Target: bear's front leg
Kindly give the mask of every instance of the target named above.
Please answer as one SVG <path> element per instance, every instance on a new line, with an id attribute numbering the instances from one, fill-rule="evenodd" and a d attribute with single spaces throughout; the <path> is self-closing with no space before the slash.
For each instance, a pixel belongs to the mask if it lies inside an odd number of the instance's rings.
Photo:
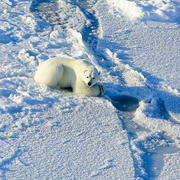
<path id="1" fill-rule="evenodd" d="M 75 94 L 87 96 L 102 96 L 104 93 L 104 87 L 100 84 L 96 84 L 90 87 L 86 85 L 81 86 L 77 87 L 73 90 Z"/>
<path id="2" fill-rule="evenodd" d="M 104 89 L 103 85 L 99 84 L 96 85 L 99 87 L 99 92 L 100 90 L 99 96 L 102 96 L 103 95 L 105 90 Z"/>
<path id="3" fill-rule="evenodd" d="M 102 85 L 98 83 L 94 85 L 95 86 L 89 87 L 90 91 L 90 93 L 91 95 L 89 96 L 102 96 L 104 93 L 104 89 L 103 85 Z"/>

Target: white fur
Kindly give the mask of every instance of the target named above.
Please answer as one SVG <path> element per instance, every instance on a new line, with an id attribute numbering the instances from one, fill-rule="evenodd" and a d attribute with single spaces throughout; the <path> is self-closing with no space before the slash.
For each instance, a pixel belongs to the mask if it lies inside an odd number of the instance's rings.
<path id="1" fill-rule="evenodd" d="M 104 90 L 103 86 L 99 84 L 97 84 L 97 82 L 99 78 L 99 74 L 97 70 L 92 64 L 87 61 L 79 60 L 73 60 L 57 57 L 58 58 L 53 58 L 46 61 L 40 64 L 35 74 L 34 78 L 37 83 L 46 85 L 53 88 L 72 88 L 73 92 L 76 94 L 90 96 L 99 96 L 103 94 Z"/>

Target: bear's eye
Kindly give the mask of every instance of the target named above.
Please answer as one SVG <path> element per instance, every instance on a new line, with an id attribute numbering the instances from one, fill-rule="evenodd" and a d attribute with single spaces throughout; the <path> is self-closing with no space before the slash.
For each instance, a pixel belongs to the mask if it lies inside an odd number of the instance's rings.
<path id="1" fill-rule="evenodd" d="M 95 77 L 92 78 L 95 79 Z"/>
<path id="2" fill-rule="evenodd" d="M 89 78 L 88 75 L 87 78 Z"/>

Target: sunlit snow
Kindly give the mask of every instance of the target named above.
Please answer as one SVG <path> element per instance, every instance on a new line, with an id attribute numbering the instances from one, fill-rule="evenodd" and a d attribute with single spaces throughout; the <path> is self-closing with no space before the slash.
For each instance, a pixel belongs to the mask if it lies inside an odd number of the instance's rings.
<path id="1" fill-rule="evenodd" d="M 116 180 L 139 179 L 171 179 L 176 180 L 180 179 L 180 54 L 180 33 L 179 28 L 180 20 L 180 2 L 176 0 L 96 0 L 89 1 L 82 0 L 0 0 L 0 58 L 1 63 L 0 76 L 0 179 L 6 180 L 17 179 L 48 179 L 83 180 L 90 179 L 107 180 L 112 179 Z M 101 73 L 100 82 L 105 86 L 105 93 L 103 97 L 79 97 L 68 91 L 52 89 L 35 83 L 33 77 L 38 64 L 52 57 L 56 56 L 87 60 L 94 64 Z"/>

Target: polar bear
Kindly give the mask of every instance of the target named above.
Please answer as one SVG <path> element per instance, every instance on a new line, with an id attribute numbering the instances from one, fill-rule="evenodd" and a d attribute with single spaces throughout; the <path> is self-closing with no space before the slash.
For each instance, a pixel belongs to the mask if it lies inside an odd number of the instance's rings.
<path id="1" fill-rule="evenodd" d="M 55 57 L 57 58 L 53 58 L 41 63 L 38 67 L 36 72 L 35 73 L 34 79 L 36 83 L 43 84 L 56 89 L 65 88 L 72 88 L 73 93 L 80 95 L 91 96 L 101 96 L 104 92 L 104 88 L 101 84 L 97 83 L 97 82 L 99 78 L 99 73 L 95 67 L 89 62 L 84 60 L 75 60 L 67 59 L 59 57 Z"/>

